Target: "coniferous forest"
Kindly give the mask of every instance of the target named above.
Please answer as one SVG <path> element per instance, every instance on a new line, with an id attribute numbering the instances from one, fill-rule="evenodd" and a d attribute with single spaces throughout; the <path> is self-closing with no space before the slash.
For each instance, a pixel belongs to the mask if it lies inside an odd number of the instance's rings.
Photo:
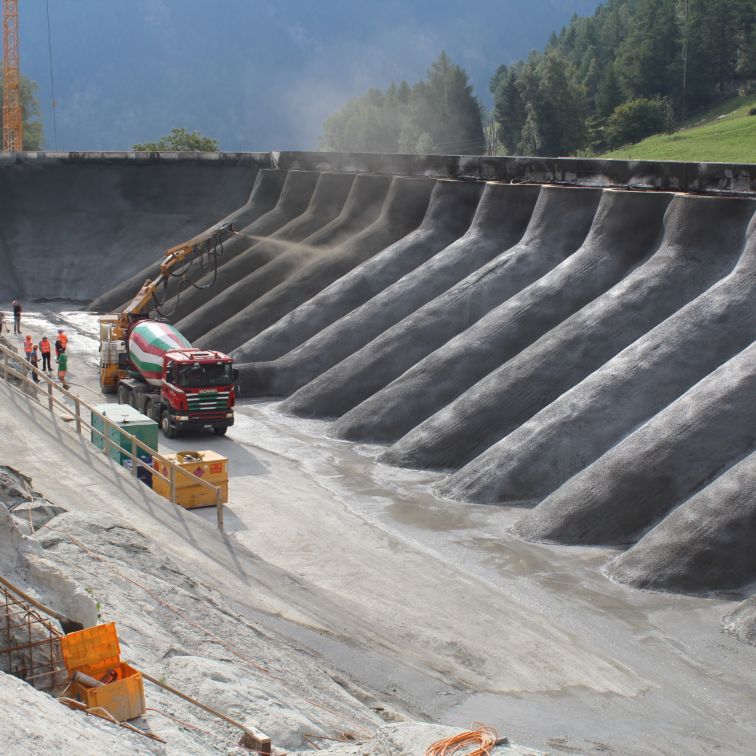
<path id="1" fill-rule="evenodd" d="M 439 58 L 434 62 L 425 79 L 411 86 L 403 80 L 399 85 L 393 84 L 385 91 L 371 89 L 363 96 L 352 100 L 343 108 L 326 121 L 320 149 L 336 151 L 408 152 L 415 153 L 440 152 L 464 152 L 479 154 L 485 152 L 486 142 L 484 136 L 479 102 L 474 95 L 467 73 L 442 52 Z"/>
<path id="2" fill-rule="evenodd" d="M 350 102 L 325 122 L 321 149 L 387 152 L 435 152 L 439 153 L 561 155 L 598 153 L 672 128 L 683 119 L 727 97 L 756 89 L 756 0 L 608 0 L 590 17 L 576 17 L 558 34 L 553 34 L 544 52 L 532 51 L 526 60 L 498 67 L 491 77 L 492 113 L 484 113 L 472 90 L 467 73 L 443 52 L 422 81 L 413 84 L 392 84 L 386 91 L 372 90 Z"/>

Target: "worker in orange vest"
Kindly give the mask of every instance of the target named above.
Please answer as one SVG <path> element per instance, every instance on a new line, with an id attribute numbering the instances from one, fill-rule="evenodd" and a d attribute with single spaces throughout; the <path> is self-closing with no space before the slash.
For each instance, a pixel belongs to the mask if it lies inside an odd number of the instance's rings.
<path id="1" fill-rule="evenodd" d="M 31 354 L 34 346 L 31 335 L 26 335 L 23 346 L 24 351 L 27 361 L 30 361 Z"/>
<path id="2" fill-rule="evenodd" d="M 56 357 L 56 361 L 59 357 L 61 352 L 62 351 L 66 350 L 68 338 L 63 329 L 58 329 L 58 335 L 55 343 Z"/>
<path id="3" fill-rule="evenodd" d="M 51 343 L 45 335 L 40 342 L 39 346 L 42 357 L 42 370 L 44 371 L 51 372 Z"/>

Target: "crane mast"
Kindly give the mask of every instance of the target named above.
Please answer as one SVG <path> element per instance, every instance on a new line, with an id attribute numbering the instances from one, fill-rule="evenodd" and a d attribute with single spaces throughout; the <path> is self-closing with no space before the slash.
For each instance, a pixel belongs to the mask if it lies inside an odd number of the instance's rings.
<path id="1" fill-rule="evenodd" d="M 3 0 L 3 95 L 3 107 L 2 150 L 7 151 L 23 151 L 23 138 L 22 111 L 20 91 L 19 57 L 18 44 L 18 0 Z"/>

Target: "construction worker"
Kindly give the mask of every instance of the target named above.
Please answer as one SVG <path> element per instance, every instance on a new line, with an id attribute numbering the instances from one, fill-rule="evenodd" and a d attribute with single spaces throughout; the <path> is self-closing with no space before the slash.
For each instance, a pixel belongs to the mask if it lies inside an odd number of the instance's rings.
<path id="1" fill-rule="evenodd" d="M 56 359 L 58 358 L 61 352 L 67 348 L 67 336 L 63 329 L 58 329 L 58 335 L 55 344 L 56 355 Z"/>
<path id="2" fill-rule="evenodd" d="M 62 384 L 64 389 L 68 389 L 70 387 L 65 383 L 65 378 L 67 370 L 67 355 L 65 349 L 62 348 L 57 360 L 58 364 L 58 379 Z"/>
<path id="3" fill-rule="evenodd" d="M 51 344 L 46 335 L 40 340 L 39 347 L 42 357 L 42 370 L 44 371 L 51 372 Z"/>
<path id="4" fill-rule="evenodd" d="M 38 356 L 38 350 L 36 345 L 33 345 L 31 354 L 29 357 L 29 362 L 31 363 L 32 369 L 31 373 L 32 379 L 35 383 L 39 383 L 39 379 L 35 369 L 38 368 L 39 361 Z"/>
<path id="5" fill-rule="evenodd" d="M 27 335 L 23 345 L 24 351 L 27 361 L 30 361 L 31 356 L 34 346 L 31 335 Z"/>
<path id="6" fill-rule="evenodd" d="M 20 325 L 21 318 L 22 308 L 20 304 L 17 300 L 13 300 L 12 305 L 13 305 L 14 325 L 14 334 L 21 334 L 21 330 Z"/>

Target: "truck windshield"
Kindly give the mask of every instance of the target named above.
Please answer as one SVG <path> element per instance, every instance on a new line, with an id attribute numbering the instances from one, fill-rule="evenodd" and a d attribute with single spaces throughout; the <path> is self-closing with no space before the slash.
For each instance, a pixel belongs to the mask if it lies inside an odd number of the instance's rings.
<path id="1" fill-rule="evenodd" d="M 232 367 L 230 363 L 224 363 L 220 364 L 200 364 L 180 365 L 178 368 L 178 376 L 177 385 L 186 388 L 201 388 L 228 385 L 233 383 Z"/>

